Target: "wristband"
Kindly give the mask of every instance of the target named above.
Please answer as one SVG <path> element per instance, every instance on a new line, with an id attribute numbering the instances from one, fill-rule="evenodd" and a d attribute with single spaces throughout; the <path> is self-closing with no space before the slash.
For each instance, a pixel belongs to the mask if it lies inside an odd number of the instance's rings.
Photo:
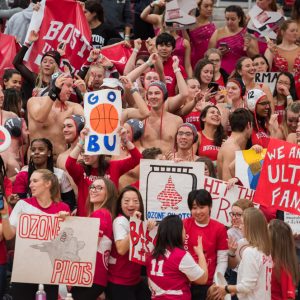
<path id="1" fill-rule="evenodd" d="M 136 92 L 139 92 L 138 88 L 134 87 L 130 89 L 130 93 L 132 94 Z"/>
<path id="2" fill-rule="evenodd" d="M 229 294 L 230 294 L 230 292 L 227 284 L 224 288 L 226 293 Z"/>
<path id="3" fill-rule="evenodd" d="M 33 43 L 34 42 L 25 42 L 24 45 L 29 48 Z"/>
<path id="4" fill-rule="evenodd" d="M 286 98 L 288 99 L 286 100 L 293 100 L 292 96 L 290 95 L 289 94 Z"/>
<path id="5" fill-rule="evenodd" d="M 93 58 L 89 57 L 88 57 L 87 61 L 89 62 L 93 62 L 95 60 Z"/>
<path id="6" fill-rule="evenodd" d="M 52 101 L 55 101 L 56 99 L 60 100 L 59 97 L 60 91 L 61 93 L 61 89 L 56 86 L 55 87 L 55 83 L 54 86 L 49 90 L 48 95 Z"/>
<path id="7" fill-rule="evenodd" d="M 2 214 L 1 217 L 3 219 L 8 219 L 9 218 L 9 214 Z"/>
<path id="8" fill-rule="evenodd" d="M 79 139 L 78 141 L 78 145 L 79 144 L 83 146 L 84 144 L 84 140 Z"/>
<path id="9" fill-rule="evenodd" d="M 114 64 L 111 66 L 106 67 L 107 70 L 110 71 L 114 68 Z"/>
<path id="10" fill-rule="evenodd" d="M 181 72 L 181 69 L 180 68 L 176 68 L 174 71 L 174 73 Z"/>
<path id="11" fill-rule="evenodd" d="M 135 48 L 134 47 L 133 52 L 134 52 L 138 53 L 139 51 L 139 49 Z"/>
<path id="12" fill-rule="evenodd" d="M 236 254 L 230 251 L 228 253 L 229 258 L 230 257 L 236 257 Z"/>
<path id="13" fill-rule="evenodd" d="M 154 7 L 151 2 L 149 5 L 152 10 Z"/>
<path id="14" fill-rule="evenodd" d="M 153 62 L 151 60 L 147 60 L 146 63 L 149 67 L 152 67 L 153 66 Z"/>
<path id="15" fill-rule="evenodd" d="M 130 40 L 130 36 L 129 35 L 125 35 L 125 39 L 124 37 L 125 41 L 129 41 Z"/>

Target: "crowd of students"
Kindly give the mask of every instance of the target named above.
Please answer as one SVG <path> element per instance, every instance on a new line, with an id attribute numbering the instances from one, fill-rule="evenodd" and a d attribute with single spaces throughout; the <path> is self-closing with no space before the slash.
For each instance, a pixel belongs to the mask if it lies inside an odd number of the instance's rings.
<path id="1" fill-rule="evenodd" d="M 91 30 L 93 48 L 82 68 L 72 73 L 68 65 L 62 66 L 66 44 L 43 54 L 38 75 L 28 69 L 23 62 L 26 51 L 42 36 L 32 30 L 13 61 L 15 69 L 5 69 L 0 88 L 0 124 L 8 130 L 11 136 L 11 146 L 0 155 L 0 187 L 5 199 L 0 226 L 0 298 L 9 293 L 15 299 L 33 299 L 38 288 L 36 284 L 13 283 L 8 291 L 7 275 L 11 265 L 8 259 L 7 242 L 15 237 L 19 214 L 57 214 L 63 218 L 73 215 L 100 219 L 99 241 L 93 285 L 89 288 L 69 287 L 74 299 L 144 300 L 149 299 L 229 299 L 274 299 L 295 299 L 298 282 L 298 263 L 294 236 L 289 225 L 278 219 L 282 215 L 272 207 L 254 208 L 252 202 L 240 198 L 231 208 L 232 227 L 228 228 L 210 217 L 213 202 L 210 193 L 202 189 L 190 191 L 187 201 L 192 217 L 182 220 L 176 216 L 168 216 L 157 225 L 148 219 L 148 227 L 158 226 L 157 240 L 152 255 L 148 257 L 145 268 L 129 260 L 129 217 L 134 216 L 144 220 L 143 200 L 139 191 L 140 159 L 159 159 L 177 162 L 205 162 L 205 175 L 228 181 L 228 188 L 241 183 L 235 172 L 235 151 L 250 149 L 261 152 L 273 137 L 300 145 L 300 70 L 299 57 L 300 2 L 296 0 L 291 19 L 283 21 L 277 33 L 277 42 L 248 34 L 246 28 L 249 18 L 240 6 L 232 5 L 225 8 L 225 26 L 218 28 L 212 21 L 214 2 L 210 0 L 199 0 L 195 24 L 188 29 L 178 31 L 167 28 L 165 22 L 165 0 L 135 2 L 135 23 L 131 22 L 132 10 L 129 0 L 117 1 L 86 0 L 81 6 Z M 123 108 L 119 133 L 121 141 L 119 156 L 90 155 L 84 154 L 84 142 L 89 129 L 85 127 L 83 97 L 85 93 L 103 89 L 121 90 Z M 118 42 L 124 43 L 124 47 L 130 47 L 131 38 L 133 48 L 122 75 L 110 59 L 101 54 L 101 47 Z M 268 85 L 255 82 L 255 73 L 279 71 L 273 94 Z M 280 11 L 273 0 L 258 0 L 256 5 L 265 11 Z M 47 299 L 59 299 L 58 286 L 45 285 Z M 228 285 L 220 284 L 216 278 L 221 275 L 226 277 Z M 38 11 L 39 5 L 33 0 L 29 8 Z M 148 26 L 156 33 L 154 37 L 146 33 Z M 144 42 L 132 33 L 143 33 Z M 114 8 L 116 12 L 116 23 L 112 22 Z M 258 178 L 252 182 L 252 189 L 256 188 Z"/>

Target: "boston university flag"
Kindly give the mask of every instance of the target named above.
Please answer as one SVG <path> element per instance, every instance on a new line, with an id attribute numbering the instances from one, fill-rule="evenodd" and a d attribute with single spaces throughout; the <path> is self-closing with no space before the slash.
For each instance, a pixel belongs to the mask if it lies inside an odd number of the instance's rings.
<path id="1" fill-rule="evenodd" d="M 31 21 L 27 34 L 27 37 L 32 29 L 39 33 L 39 39 L 31 46 L 24 59 L 27 66 L 33 71 L 38 73 L 41 59 L 44 53 L 51 50 L 56 50 L 59 43 L 63 42 L 66 43 L 66 56 L 73 67 L 78 70 L 85 61 L 88 56 L 90 51 L 92 48 L 90 44 L 91 38 L 91 32 L 82 8 L 80 4 L 74 0 L 41 0 L 41 7 L 38 12 L 34 12 Z"/>

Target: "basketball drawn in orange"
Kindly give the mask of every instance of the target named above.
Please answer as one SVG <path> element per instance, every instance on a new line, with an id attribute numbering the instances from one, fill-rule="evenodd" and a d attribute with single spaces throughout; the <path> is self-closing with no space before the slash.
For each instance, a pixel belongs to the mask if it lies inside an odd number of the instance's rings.
<path id="1" fill-rule="evenodd" d="M 90 113 L 90 125 L 91 127 L 96 133 L 101 134 L 111 134 L 117 129 L 119 121 L 119 115 L 117 110 L 113 104 L 107 103 L 101 104 L 99 104 L 92 109 Z"/>

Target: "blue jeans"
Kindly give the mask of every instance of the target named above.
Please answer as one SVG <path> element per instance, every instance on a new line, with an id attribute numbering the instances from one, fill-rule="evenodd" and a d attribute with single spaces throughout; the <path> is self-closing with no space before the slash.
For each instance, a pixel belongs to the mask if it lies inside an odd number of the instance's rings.
<path id="1" fill-rule="evenodd" d="M 2 299 L 5 293 L 6 289 L 6 283 L 7 275 L 6 270 L 7 272 L 7 268 L 6 264 L 2 264 L 1 266 L 0 264 L 0 299 Z"/>

